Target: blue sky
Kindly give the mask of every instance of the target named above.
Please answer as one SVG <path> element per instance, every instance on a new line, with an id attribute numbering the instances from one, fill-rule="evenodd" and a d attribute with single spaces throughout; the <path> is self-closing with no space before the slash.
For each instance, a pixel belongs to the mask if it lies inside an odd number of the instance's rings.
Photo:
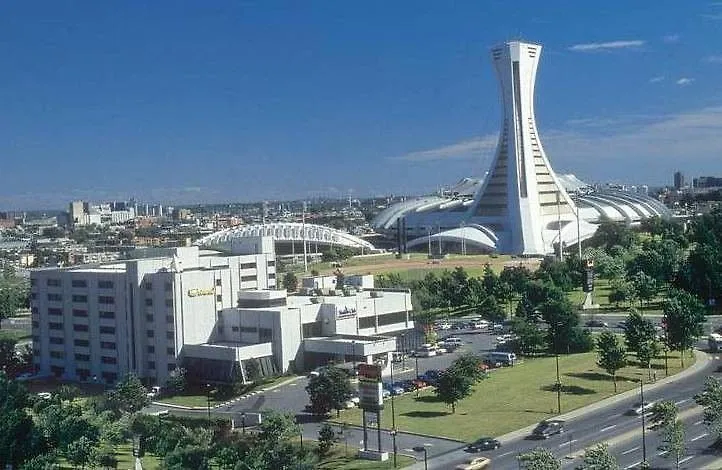
<path id="1" fill-rule="evenodd" d="M 5 2 L 0 11 L 0 209 L 63 207 L 69 199 L 139 199 L 169 203 L 269 199 L 427 192 L 470 175 L 482 175 L 491 160 L 500 116 L 497 84 L 489 60 L 489 48 L 498 42 L 520 38 L 544 45 L 537 81 L 536 120 L 548 155 L 557 172 L 571 172 L 590 182 L 669 183 L 674 170 L 681 169 L 688 175 L 722 174 L 720 151 L 722 147 L 722 2 L 634 1 L 610 0 L 603 2 L 500 0 L 443 2 L 411 1 L 242 1 L 73 2 L 49 1 Z"/>

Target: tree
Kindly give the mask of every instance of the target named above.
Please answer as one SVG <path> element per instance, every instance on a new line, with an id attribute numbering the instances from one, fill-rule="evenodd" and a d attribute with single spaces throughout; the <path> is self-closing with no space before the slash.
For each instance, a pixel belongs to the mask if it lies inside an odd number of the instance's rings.
<path id="1" fill-rule="evenodd" d="M 627 303 L 631 306 L 632 302 L 636 299 L 636 291 L 632 283 L 624 279 L 614 279 L 611 283 L 611 288 L 608 295 L 609 301 L 617 306 L 622 303 Z"/>
<path id="2" fill-rule="evenodd" d="M 549 449 L 537 448 L 529 452 L 521 454 L 517 457 L 521 470 L 561 470 L 562 467 L 560 462 Z"/>
<path id="3" fill-rule="evenodd" d="M 673 401 L 664 400 L 655 404 L 652 408 L 649 423 L 653 423 L 654 427 L 663 428 L 668 427 L 676 421 L 678 412 L 677 407 Z"/>
<path id="4" fill-rule="evenodd" d="M 615 457 L 609 453 L 608 445 L 604 443 L 585 449 L 582 465 L 576 467 L 576 470 L 619 470 L 619 465 Z"/>
<path id="5" fill-rule="evenodd" d="M 312 377 L 306 387 L 309 397 L 311 407 L 313 414 L 323 415 L 327 414 L 334 408 L 339 415 L 341 409 L 345 409 L 345 404 L 350 398 L 352 394 L 352 390 L 348 375 L 344 370 L 334 367 L 330 367 L 325 369 L 317 376 Z"/>
<path id="6" fill-rule="evenodd" d="M 662 443 L 658 448 L 666 453 L 663 454 L 664 458 L 674 458 L 677 470 L 678 468 L 679 470 L 680 460 L 686 453 L 685 437 L 685 431 L 683 421 L 676 419 L 662 428 L 661 433 Z"/>
<path id="7" fill-rule="evenodd" d="M 177 368 L 170 373 L 165 385 L 164 389 L 164 393 L 170 396 L 184 393 L 186 389 L 187 385 L 187 372 L 185 368 Z"/>
<path id="8" fill-rule="evenodd" d="M 336 437 L 335 433 L 333 429 L 328 423 L 324 423 L 320 429 L 318 435 L 318 453 L 321 458 L 325 457 L 328 453 L 333 445 L 335 441 Z"/>
<path id="9" fill-rule="evenodd" d="M 547 346 L 545 333 L 533 322 L 524 318 L 517 317 L 512 320 L 511 327 L 511 331 L 517 336 L 518 352 L 525 355 L 533 355 L 545 350 Z"/>
<path id="10" fill-rule="evenodd" d="M 618 340 L 615 334 L 609 331 L 606 331 L 601 333 L 597 340 L 598 358 L 598 362 L 599 366 L 612 376 L 614 384 L 615 393 L 617 393 L 617 386 L 616 375 L 617 371 L 626 365 L 626 351 L 624 347 Z"/>
<path id="11" fill-rule="evenodd" d="M 664 315 L 663 320 L 666 330 L 666 338 L 668 346 L 672 349 L 680 351 L 680 358 L 682 366 L 684 365 L 684 352 L 692 348 L 697 338 L 703 334 L 704 312 L 704 307 L 698 299 L 688 292 L 675 289 L 671 289 L 668 298 L 664 303 L 663 308 Z"/>
<path id="12" fill-rule="evenodd" d="M 83 470 L 87 464 L 90 463 L 94 447 L 94 442 L 83 435 L 81 438 L 69 444 L 65 454 L 68 461 L 78 468 L 78 466 Z"/>
<path id="13" fill-rule="evenodd" d="M 58 470 L 61 468 L 57 463 L 57 456 L 52 452 L 45 454 L 41 454 L 29 459 L 24 463 L 20 466 L 20 470 Z"/>
<path id="14" fill-rule="evenodd" d="M 609 222 L 602 222 L 598 227 L 594 235 L 588 242 L 591 246 L 603 248 L 608 252 L 612 246 L 620 246 L 626 249 L 631 248 L 637 241 L 637 235 L 626 225 L 621 223 L 608 221 Z"/>
<path id="15" fill-rule="evenodd" d="M 710 375 L 706 380 L 701 393 L 695 396 L 695 401 L 703 407 L 704 422 L 713 433 L 718 442 L 722 439 L 722 385 L 718 379 Z"/>
<path id="16" fill-rule="evenodd" d="M 110 406 L 117 411 L 133 413 L 139 411 L 151 402 L 147 395 L 147 391 L 139 379 L 134 374 L 128 374 L 118 383 L 116 389 L 106 393 L 106 398 Z"/>
<path id="17" fill-rule="evenodd" d="M 33 456 L 32 442 L 33 432 L 33 422 L 26 410 L 28 403 L 28 392 L 19 383 L 9 379 L 4 373 L 0 372 L 0 468 L 4 468 L 8 465 L 16 467 Z"/>
<path id="18" fill-rule="evenodd" d="M 662 349 L 660 344 L 654 336 L 653 338 L 639 345 L 636 352 L 638 361 L 641 367 L 647 368 L 651 380 L 651 363 L 653 359 L 659 355 Z"/>
<path id="19" fill-rule="evenodd" d="M 294 272 L 290 272 L 285 273 L 283 278 L 282 283 L 283 288 L 290 292 L 295 292 L 298 287 L 298 279 Z"/>
<path id="20" fill-rule="evenodd" d="M 632 310 L 626 319 L 625 328 L 625 340 L 627 349 L 637 353 L 642 345 L 651 341 L 655 338 L 656 334 L 654 326 L 651 320 L 644 318 L 637 310 Z"/>
<path id="21" fill-rule="evenodd" d="M 481 358 L 471 353 L 467 353 L 460 356 L 451 364 L 450 369 L 452 369 L 460 375 L 464 377 L 468 377 L 473 383 L 477 382 L 487 377 L 482 368 L 483 362 Z"/>
<path id="22" fill-rule="evenodd" d="M 457 370 L 450 368 L 440 374 L 437 385 L 434 391 L 439 399 L 452 407 L 452 413 L 455 413 L 456 403 L 471 394 L 472 378 L 463 375 Z"/>
<path id="23" fill-rule="evenodd" d="M 18 309 L 28 305 L 29 299 L 29 288 L 26 282 L 21 278 L 16 276 L 14 269 L 7 264 L 0 269 L 0 326 L 2 321 L 15 315 Z"/>
<path id="24" fill-rule="evenodd" d="M 639 271 L 633 275 L 631 280 L 636 296 L 640 301 L 640 307 L 644 301 L 649 302 L 656 296 L 657 288 L 657 283 L 655 279 L 642 271 Z"/>

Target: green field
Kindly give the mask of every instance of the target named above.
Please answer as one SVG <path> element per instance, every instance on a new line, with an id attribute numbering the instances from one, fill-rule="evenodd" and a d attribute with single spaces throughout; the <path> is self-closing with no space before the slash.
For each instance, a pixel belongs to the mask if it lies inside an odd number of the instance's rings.
<path id="1" fill-rule="evenodd" d="M 422 391 L 418 400 L 413 393 L 394 399 L 397 429 L 470 441 L 485 435 L 498 436 L 556 415 L 557 407 L 555 359 L 550 357 L 526 360 L 517 366 L 493 371 L 490 378 L 477 384 L 473 395 L 458 403 L 455 414 L 451 414 L 451 408 L 438 401 L 431 388 Z M 611 377 L 597 366 L 595 352 L 568 356 L 560 356 L 560 365 L 562 388 L 562 413 L 593 403 L 613 395 L 614 389 Z M 622 392 L 636 387 L 640 377 L 648 382 L 648 372 L 633 365 L 618 372 L 618 391 Z M 342 412 L 341 420 L 353 424 L 361 424 L 360 410 L 354 409 Z M 670 375 L 681 370 L 678 352 L 669 355 Z M 391 405 L 387 400 L 382 419 L 382 427 L 391 428 Z M 656 359 L 654 366 L 658 379 L 664 377 L 664 359 Z M 692 357 L 685 360 L 686 367 L 695 361 Z"/>
<path id="2" fill-rule="evenodd" d="M 126 445 L 119 446 L 115 454 L 118 461 L 117 468 L 119 470 L 131 470 L 135 468 L 135 458 L 132 454 L 132 448 L 131 444 L 124 444 Z M 159 470 L 161 462 L 157 457 L 147 454 L 141 459 L 144 470 Z M 71 470 L 75 468 L 64 459 L 60 459 L 60 470 Z"/>
<path id="3" fill-rule="evenodd" d="M 200 394 L 179 395 L 171 397 L 164 397 L 158 400 L 161 403 L 176 405 L 190 407 L 208 407 L 208 396 L 204 393 Z M 286 381 L 293 380 L 292 376 L 285 375 L 264 380 L 256 384 L 250 385 L 241 395 L 259 388 L 268 388 Z M 226 397 L 221 399 L 217 398 L 215 394 L 211 393 L 210 398 L 210 406 L 218 405 L 225 402 L 230 398 Z"/>
<path id="4" fill-rule="evenodd" d="M 29 331 L 24 330 L 8 329 L 0 330 L 0 339 L 11 339 L 19 342 L 29 340 L 31 339 L 31 335 Z"/>
<path id="5" fill-rule="evenodd" d="M 323 470 L 382 470 L 394 468 L 393 463 L 393 455 L 389 455 L 389 460 L 385 462 L 378 462 L 360 459 L 356 458 L 357 450 L 355 446 L 349 446 L 347 452 L 343 444 L 336 444 L 333 448 L 329 456 L 323 459 L 317 468 Z M 413 464 L 416 459 L 403 455 L 398 454 L 397 461 L 398 468 L 402 468 Z"/>

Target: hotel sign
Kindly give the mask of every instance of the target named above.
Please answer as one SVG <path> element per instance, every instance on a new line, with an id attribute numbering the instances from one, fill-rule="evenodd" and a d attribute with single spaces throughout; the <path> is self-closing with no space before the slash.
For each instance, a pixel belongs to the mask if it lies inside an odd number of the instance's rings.
<path id="1" fill-rule="evenodd" d="M 195 288 L 197 289 L 189 289 L 188 292 L 188 296 L 190 297 L 207 296 L 214 295 L 215 293 L 215 288 L 199 289 Z"/>
<path id="2" fill-rule="evenodd" d="M 377 364 L 359 364 L 359 396 L 360 400 L 359 407 L 365 411 L 378 411 L 383 409 L 383 398 L 381 376 L 381 366 Z"/>

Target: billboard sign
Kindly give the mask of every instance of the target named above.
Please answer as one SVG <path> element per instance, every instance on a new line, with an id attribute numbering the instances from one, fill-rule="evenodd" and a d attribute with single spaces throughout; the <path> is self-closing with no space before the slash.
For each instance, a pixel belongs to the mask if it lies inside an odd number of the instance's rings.
<path id="1" fill-rule="evenodd" d="M 359 374 L 359 407 L 365 411 L 377 411 L 383 409 L 383 397 L 381 377 L 381 366 L 377 364 L 360 364 L 358 368 Z"/>

